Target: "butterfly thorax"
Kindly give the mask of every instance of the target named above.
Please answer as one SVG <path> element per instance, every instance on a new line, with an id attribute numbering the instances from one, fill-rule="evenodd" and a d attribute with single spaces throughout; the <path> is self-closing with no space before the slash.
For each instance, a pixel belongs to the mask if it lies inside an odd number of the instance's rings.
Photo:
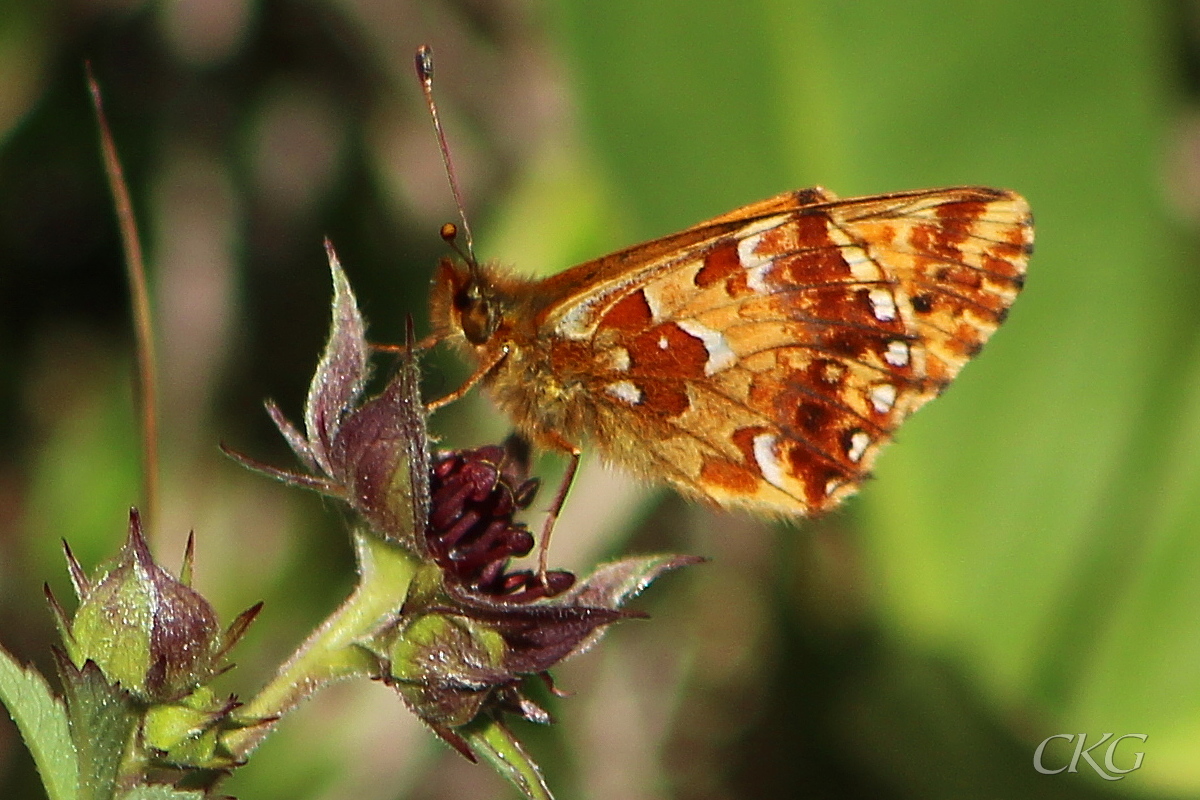
<path id="1" fill-rule="evenodd" d="M 481 380 L 496 403 L 508 414 L 522 432 L 544 445 L 557 449 L 566 441 L 574 442 L 590 425 L 590 415 L 582 396 L 582 385 L 568 365 L 552 365 L 552 343 L 537 335 L 536 320 L 554 298 L 538 291 L 539 282 L 514 275 L 491 263 L 473 268 L 446 260 L 439 265 L 431 295 L 431 320 L 438 335 L 470 353 L 478 364 L 495 364 Z"/>

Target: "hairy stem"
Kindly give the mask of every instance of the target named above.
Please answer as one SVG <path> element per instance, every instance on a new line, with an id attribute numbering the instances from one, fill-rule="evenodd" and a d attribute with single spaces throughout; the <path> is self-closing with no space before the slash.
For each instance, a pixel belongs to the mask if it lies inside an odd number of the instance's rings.
<path id="1" fill-rule="evenodd" d="M 298 649 L 271 682 L 239 711 L 239 715 L 272 722 L 230 732 L 223 742 L 238 759 L 246 758 L 270 732 L 278 719 L 321 688 L 333 682 L 353 677 L 374 677 L 379 672 L 377 659 L 358 644 L 391 620 L 404 602 L 417 562 L 407 551 L 360 530 L 353 533 L 361 580 L 355 590 L 342 606 L 323 622 Z"/>

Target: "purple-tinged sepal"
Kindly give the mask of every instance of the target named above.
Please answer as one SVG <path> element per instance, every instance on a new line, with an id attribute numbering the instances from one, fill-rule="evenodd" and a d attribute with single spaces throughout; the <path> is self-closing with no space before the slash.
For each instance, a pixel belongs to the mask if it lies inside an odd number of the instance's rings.
<path id="1" fill-rule="evenodd" d="M 266 409 L 279 430 L 309 472 L 305 474 L 272 467 L 225 448 L 227 453 L 247 466 L 288 483 L 340 499 L 367 520 L 375 533 L 420 555 L 428 502 L 429 459 L 425 409 L 419 395 L 419 370 L 411 349 L 402 354 L 396 372 L 380 394 L 364 401 L 362 395 L 370 376 L 370 347 L 365 338 L 365 324 L 348 281 L 330 244 L 326 244 L 334 288 L 330 336 L 311 382 L 305 406 L 303 433 L 288 421 L 274 403 L 267 400 Z"/>

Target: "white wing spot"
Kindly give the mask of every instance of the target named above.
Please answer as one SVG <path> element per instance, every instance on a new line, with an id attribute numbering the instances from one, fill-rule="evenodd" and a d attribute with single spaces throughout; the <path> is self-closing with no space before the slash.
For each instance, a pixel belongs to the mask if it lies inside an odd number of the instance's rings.
<path id="1" fill-rule="evenodd" d="M 849 446 L 847 449 L 847 456 L 851 461 L 856 463 L 860 461 L 871 441 L 870 436 L 866 433 L 862 431 L 856 431 L 851 434 Z"/>
<path id="2" fill-rule="evenodd" d="M 668 339 L 664 336 L 660 336 L 657 343 L 660 350 L 666 350 L 669 345 Z"/>
<path id="3" fill-rule="evenodd" d="M 842 258 L 848 267 L 853 278 L 858 281 L 866 282 L 877 281 L 883 279 L 883 275 L 877 264 L 871 259 L 866 250 L 835 224 L 826 223 L 826 232 L 830 241 L 840 248 Z"/>
<path id="4" fill-rule="evenodd" d="M 756 233 L 740 240 L 737 245 L 739 261 L 744 268 L 750 270 L 770 262 L 773 258 L 759 255 L 755 252 L 763 237 L 763 233 Z"/>
<path id="5" fill-rule="evenodd" d="M 623 347 L 612 347 L 600 353 L 597 360 L 602 369 L 617 372 L 625 372 L 629 370 L 631 363 L 629 351 Z"/>
<path id="6" fill-rule="evenodd" d="M 738 238 L 737 250 L 740 262 L 744 268 L 751 269 L 771 260 L 770 256 L 766 258 L 755 253 L 755 251 L 762 240 L 764 233 L 776 228 L 788 219 L 787 215 L 778 215 L 756 221 L 742 228 L 735 234 Z"/>
<path id="7" fill-rule="evenodd" d="M 830 496 L 846 482 L 838 477 L 828 480 L 824 488 L 826 496 Z"/>
<path id="8" fill-rule="evenodd" d="M 771 484 L 786 491 L 788 490 L 784 483 L 785 475 L 782 465 L 776 453 L 775 447 L 777 440 L 776 435 L 769 433 L 760 433 L 754 437 L 752 442 L 755 460 L 763 477 Z"/>
<path id="9" fill-rule="evenodd" d="M 848 267 L 853 278 L 860 281 L 872 281 L 879 280 L 882 276 L 879 269 L 862 248 L 854 246 L 843 246 L 841 250 L 842 256 Z"/>
<path id="10" fill-rule="evenodd" d="M 896 340 L 888 341 L 886 352 L 884 354 L 884 360 L 889 364 L 896 367 L 902 367 L 908 365 L 910 356 L 909 346 L 904 341 Z"/>
<path id="11" fill-rule="evenodd" d="M 766 273 L 773 267 L 773 257 L 759 255 L 754 252 L 764 236 L 761 232 L 740 240 L 737 245 L 739 261 L 747 271 L 747 286 L 760 295 L 770 294 L 771 290 L 765 281 Z"/>
<path id="12" fill-rule="evenodd" d="M 607 384 L 604 389 L 607 393 L 620 400 L 630 405 L 636 406 L 642 402 L 643 398 L 643 394 L 640 388 L 630 380 L 623 380 Z"/>
<path id="13" fill-rule="evenodd" d="M 761 255 L 755 252 L 762 241 L 765 232 L 775 229 L 786 220 L 787 216 L 774 216 L 754 222 L 742 229 L 736 234 L 739 238 L 737 244 L 739 262 L 747 272 L 747 285 L 758 294 L 771 294 L 771 288 L 765 283 L 765 277 L 773 265 L 773 255 Z"/>
<path id="14" fill-rule="evenodd" d="M 690 335 L 701 340 L 708 354 L 708 359 L 705 366 L 705 375 L 710 376 L 737 363 L 738 358 L 721 332 L 709 328 L 693 320 L 681 320 L 676 323 L 678 327 Z"/>
<path id="15" fill-rule="evenodd" d="M 870 391 L 870 399 L 876 412 L 881 414 L 890 412 L 894 405 L 896 399 L 897 393 L 896 387 L 891 384 L 879 384 L 872 387 Z"/>
<path id="16" fill-rule="evenodd" d="M 766 278 L 767 274 L 775 264 L 772 260 L 768 260 L 755 267 L 747 270 L 747 286 L 759 295 L 768 295 L 772 293 L 772 287 L 766 283 Z"/>
<path id="17" fill-rule="evenodd" d="M 871 304 L 874 316 L 877 320 L 886 322 L 895 320 L 897 315 L 897 309 L 894 298 L 890 290 L 881 287 L 871 288 L 868 294 L 868 298 Z"/>

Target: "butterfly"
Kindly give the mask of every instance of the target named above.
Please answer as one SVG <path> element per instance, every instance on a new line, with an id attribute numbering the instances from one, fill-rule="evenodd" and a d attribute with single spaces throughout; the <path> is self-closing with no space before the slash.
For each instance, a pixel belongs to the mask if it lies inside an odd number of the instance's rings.
<path id="1" fill-rule="evenodd" d="M 518 276 L 495 265 L 444 259 L 435 273 L 430 303 L 435 339 L 456 342 L 476 361 L 477 369 L 453 400 L 478 381 L 533 443 L 572 455 L 567 479 L 551 514 L 556 514 L 585 443 L 611 463 L 712 504 L 792 516 L 828 511 L 857 490 L 900 422 L 943 390 L 1004 320 L 1022 287 L 1034 237 L 1027 201 L 1014 192 L 980 187 L 953 187 L 843 199 L 819 187 L 782 194 L 539 280 Z"/>

